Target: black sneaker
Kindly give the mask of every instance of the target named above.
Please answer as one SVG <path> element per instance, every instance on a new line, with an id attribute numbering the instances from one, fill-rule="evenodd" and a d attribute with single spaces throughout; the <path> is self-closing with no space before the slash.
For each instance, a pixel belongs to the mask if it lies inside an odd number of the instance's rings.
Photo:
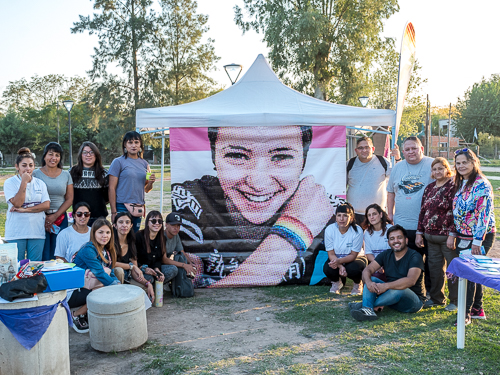
<path id="1" fill-rule="evenodd" d="M 376 320 L 379 318 L 378 317 L 372 308 L 364 307 L 359 308 L 361 309 L 355 310 L 351 310 L 350 313 L 353 318 L 359 321 L 371 321 Z"/>
<path id="2" fill-rule="evenodd" d="M 362 302 L 349 302 L 348 306 L 350 311 L 354 310 L 358 310 L 362 308 Z"/>
<path id="3" fill-rule="evenodd" d="M 76 317 L 72 315 L 73 323 L 73 329 L 78 333 L 88 333 L 89 331 L 89 326 L 86 318 L 85 315 L 80 315 Z"/>

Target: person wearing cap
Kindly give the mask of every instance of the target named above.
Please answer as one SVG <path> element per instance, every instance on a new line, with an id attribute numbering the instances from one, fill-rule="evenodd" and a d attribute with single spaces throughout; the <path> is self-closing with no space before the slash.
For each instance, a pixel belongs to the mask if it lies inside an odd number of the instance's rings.
<path id="1" fill-rule="evenodd" d="M 171 262 L 166 264 L 173 264 L 180 268 L 184 268 L 189 276 L 191 274 L 194 275 L 195 273 L 195 269 L 193 264 L 190 259 L 184 251 L 181 241 L 179 234 L 178 236 L 182 222 L 181 215 L 176 212 L 172 212 L 168 214 L 165 220 L 165 230 L 166 248 L 167 260 Z M 188 263 L 186 264 L 175 261 L 170 258 L 172 254 L 181 252 L 183 254 Z"/>

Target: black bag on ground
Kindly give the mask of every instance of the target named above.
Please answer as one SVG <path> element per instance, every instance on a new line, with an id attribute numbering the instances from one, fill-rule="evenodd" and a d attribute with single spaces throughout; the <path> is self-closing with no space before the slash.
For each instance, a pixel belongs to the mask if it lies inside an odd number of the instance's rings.
<path id="1" fill-rule="evenodd" d="M 0 297 L 10 302 L 17 298 L 27 298 L 34 297 L 32 296 L 37 293 L 41 293 L 47 288 L 48 284 L 46 279 L 44 275 L 40 274 L 29 278 L 24 278 L 2 284 L 0 287 Z"/>
<path id="2" fill-rule="evenodd" d="M 176 276 L 172 279 L 171 286 L 172 297 L 188 298 L 194 296 L 194 286 L 192 280 L 187 277 L 186 270 L 182 268 L 178 268 L 178 272 Z M 187 263 L 186 259 L 182 253 L 176 253 L 174 256 L 174 261 L 183 263 Z"/>

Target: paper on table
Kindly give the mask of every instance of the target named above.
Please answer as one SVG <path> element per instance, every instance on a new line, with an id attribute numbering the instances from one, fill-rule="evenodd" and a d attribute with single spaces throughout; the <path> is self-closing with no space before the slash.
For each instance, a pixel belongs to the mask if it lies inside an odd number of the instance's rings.
<path id="1" fill-rule="evenodd" d="M 36 294 L 35 296 L 28 298 L 20 298 L 16 299 L 11 302 L 8 301 L 0 297 L 0 304 L 6 304 L 22 302 L 32 301 L 36 301 L 38 300 L 38 296 Z"/>
<path id="2" fill-rule="evenodd" d="M 65 269 L 69 269 L 75 267 L 75 264 L 73 263 L 58 263 L 53 267 L 44 267 L 42 270 L 42 272 L 56 271 Z"/>

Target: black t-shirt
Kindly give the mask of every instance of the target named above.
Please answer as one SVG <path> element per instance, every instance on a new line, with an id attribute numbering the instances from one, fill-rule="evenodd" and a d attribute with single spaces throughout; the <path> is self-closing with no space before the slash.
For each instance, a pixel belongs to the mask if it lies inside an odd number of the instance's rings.
<path id="1" fill-rule="evenodd" d="M 150 241 L 150 253 L 147 253 L 146 241 L 144 235 L 144 230 L 141 230 L 136 233 L 136 246 L 138 258 L 138 262 L 139 266 L 146 265 L 151 268 L 161 268 L 163 253 L 162 255 L 160 235 L 157 235 L 154 240 L 147 239 Z"/>
<path id="2" fill-rule="evenodd" d="M 376 262 L 383 267 L 388 282 L 395 281 L 408 276 L 408 271 L 412 268 L 418 268 L 422 271 L 419 276 L 415 284 L 409 288 L 414 292 L 415 292 L 421 301 L 425 302 L 425 296 L 423 279 L 424 265 L 422 257 L 419 253 L 414 250 L 408 248 L 407 252 L 398 262 L 395 257 L 394 252 L 392 249 L 387 250 L 379 254 L 375 259 Z"/>
<path id="3" fill-rule="evenodd" d="M 90 205 L 91 216 L 92 218 L 107 217 L 108 213 L 106 206 L 108 200 L 108 190 L 109 180 L 108 171 L 104 169 L 106 177 L 104 185 L 100 185 L 98 180 L 95 177 L 95 172 L 93 169 L 83 168 L 82 175 L 79 181 L 73 181 L 74 195 L 73 204 L 81 202 L 85 202 Z"/>

